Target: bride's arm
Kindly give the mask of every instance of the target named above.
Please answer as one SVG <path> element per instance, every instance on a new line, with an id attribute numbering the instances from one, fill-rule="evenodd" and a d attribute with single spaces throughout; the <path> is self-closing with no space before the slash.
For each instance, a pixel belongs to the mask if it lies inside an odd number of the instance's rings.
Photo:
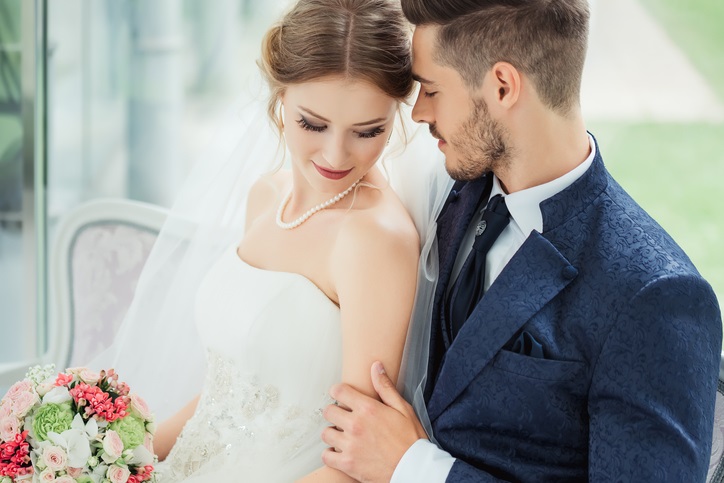
<path id="1" fill-rule="evenodd" d="M 153 439 L 154 446 L 154 450 L 158 456 L 159 460 L 162 461 L 167 457 L 186 423 L 194 413 L 196 409 L 199 399 L 199 395 L 174 415 L 159 425 Z"/>
<path id="2" fill-rule="evenodd" d="M 342 381 L 370 396 L 378 398 L 370 378 L 370 367 L 374 361 L 381 361 L 393 381 L 397 380 L 416 288 L 419 245 L 417 233 L 412 225 L 385 226 L 375 220 L 367 220 L 363 223 L 356 223 L 343 231 L 336 245 L 340 248 L 333 254 L 331 271 L 339 299 L 342 321 L 343 364 Z M 324 467 L 297 482 L 309 483 L 357 481 L 338 471 Z"/>

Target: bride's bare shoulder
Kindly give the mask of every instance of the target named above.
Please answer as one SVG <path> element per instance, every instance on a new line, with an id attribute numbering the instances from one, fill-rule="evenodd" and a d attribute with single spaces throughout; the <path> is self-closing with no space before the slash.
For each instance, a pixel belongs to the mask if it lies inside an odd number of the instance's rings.
<path id="1" fill-rule="evenodd" d="M 247 206 L 247 227 L 260 216 L 270 211 L 275 209 L 290 179 L 290 173 L 286 170 L 279 170 L 279 171 L 260 177 L 252 186 L 249 192 Z"/>
<path id="2" fill-rule="evenodd" d="M 410 216 L 404 206 L 390 188 L 370 193 L 374 199 L 373 203 L 368 203 L 364 209 L 352 210 L 346 220 L 340 233 L 339 244 L 343 257 L 345 253 L 366 253 L 373 257 L 380 257 L 384 259 L 394 258 L 403 254 L 411 254 L 416 257 L 419 253 L 420 244 L 417 230 Z"/>

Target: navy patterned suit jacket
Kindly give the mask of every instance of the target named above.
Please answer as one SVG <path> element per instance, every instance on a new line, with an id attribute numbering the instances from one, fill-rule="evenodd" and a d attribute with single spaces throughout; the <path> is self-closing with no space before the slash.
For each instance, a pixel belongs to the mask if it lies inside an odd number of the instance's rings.
<path id="1" fill-rule="evenodd" d="M 440 279 L 436 290 L 426 400 L 437 443 L 458 459 L 448 476 L 448 482 L 525 481 L 564 481 L 703 482 L 708 468 L 722 332 L 720 311 L 714 293 L 679 246 L 609 175 L 598 152 L 590 169 L 571 186 L 542 203 L 543 233 L 533 232 L 497 278 L 450 346 L 443 327 L 442 300 L 462 238 L 487 179 L 456 184 L 438 220 Z M 544 359 L 511 350 L 514 341 L 524 332 L 543 345 Z"/>

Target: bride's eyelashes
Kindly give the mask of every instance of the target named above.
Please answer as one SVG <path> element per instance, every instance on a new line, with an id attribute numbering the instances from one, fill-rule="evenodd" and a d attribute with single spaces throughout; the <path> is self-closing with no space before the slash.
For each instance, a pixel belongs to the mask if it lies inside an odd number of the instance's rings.
<path id="1" fill-rule="evenodd" d="M 385 132 L 385 128 L 381 127 L 377 127 L 369 131 L 361 132 L 357 132 L 357 135 L 361 138 L 373 138 L 378 136 L 384 133 Z"/>
<path id="2" fill-rule="evenodd" d="M 300 119 L 296 121 L 299 125 L 299 126 L 308 131 L 317 132 L 323 132 L 326 130 L 327 126 L 320 126 L 314 125 L 308 122 L 304 117 L 300 117 Z"/>
<path id="3" fill-rule="evenodd" d="M 302 116 L 295 122 L 303 129 L 312 132 L 320 133 L 325 131 L 328 127 L 324 125 L 319 126 L 312 124 L 308 121 Z M 365 139 L 374 138 L 384 133 L 386 129 L 380 126 L 367 131 L 359 132 L 355 131 L 358 137 Z"/>

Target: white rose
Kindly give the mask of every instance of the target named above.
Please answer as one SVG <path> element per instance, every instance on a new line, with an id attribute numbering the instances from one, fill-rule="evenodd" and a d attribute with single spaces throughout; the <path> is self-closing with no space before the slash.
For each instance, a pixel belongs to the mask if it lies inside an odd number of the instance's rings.
<path id="1" fill-rule="evenodd" d="M 117 465 L 110 466 L 106 475 L 111 481 L 113 483 L 126 483 L 130 475 L 130 471 L 126 467 L 122 467 Z"/>
<path id="2" fill-rule="evenodd" d="M 100 379 L 100 374 L 92 371 L 86 368 L 81 368 L 77 374 L 80 379 L 90 385 L 96 385 Z"/>
<path id="3" fill-rule="evenodd" d="M 139 396 L 135 394 L 130 395 L 131 406 L 131 410 L 135 412 L 139 417 L 146 421 L 153 421 L 153 415 L 150 410 L 145 400 Z"/>
<path id="4" fill-rule="evenodd" d="M 40 473 L 39 478 L 40 482 L 52 482 L 56 481 L 55 474 L 55 472 L 49 469 L 46 469 Z"/>
<path id="5" fill-rule="evenodd" d="M 48 446 L 43 452 L 42 459 L 48 470 L 55 472 L 65 470 L 67 466 L 68 460 L 66 452 L 61 448 L 57 446 Z"/>
<path id="6" fill-rule="evenodd" d="M 67 475 L 63 475 L 55 479 L 55 483 L 76 483 L 74 478 L 71 477 Z"/>
<path id="7" fill-rule="evenodd" d="M 71 467 L 67 469 L 67 471 L 68 475 L 73 478 L 77 478 L 78 477 L 82 474 L 83 468 L 75 468 Z"/>
<path id="8" fill-rule="evenodd" d="M 61 404 L 68 401 L 73 400 L 67 388 L 68 387 L 60 386 L 54 388 L 44 395 L 42 400 L 43 404 L 52 403 L 57 404 Z"/>
<path id="9" fill-rule="evenodd" d="M 112 430 L 108 430 L 105 434 L 103 441 L 103 445 L 104 453 L 102 457 L 105 462 L 110 464 L 114 462 L 122 455 L 124 447 L 121 439 L 118 433 Z"/>

